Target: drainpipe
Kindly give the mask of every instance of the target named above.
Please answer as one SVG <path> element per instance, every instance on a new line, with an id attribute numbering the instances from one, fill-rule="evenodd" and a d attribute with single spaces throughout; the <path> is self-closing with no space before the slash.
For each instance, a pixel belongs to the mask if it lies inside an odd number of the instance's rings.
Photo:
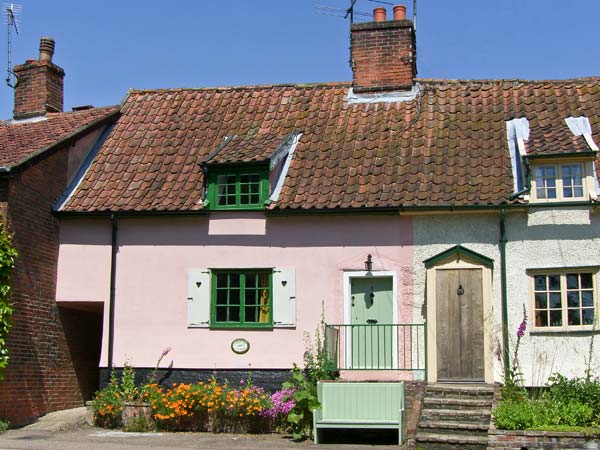
<path id="1" fill-rule="evenodd" d="M 499 245 L 501 264 L 501 293 L 502 315 L 502 333 L 504 362 L 504 373 L 508 376 L 510 373 L 510 354 L 509 345 L 508 322 L 507 288 L 506 252 L 506 245 L 507 241 L 506 236 L 505 209 L 503 206 L 500 210 L 500 236 Z"/>
<path id="2" fill-rule="evenodd" d="M 114 331 L 114 317 L 115 295 L 116 266 L 117 246 L 117 223 L 115 215 L 111 214 L 110 218 L 112 231 L 111 242 L 111 254 L 110 277 L 109 311 L 108 340 L 108 370 L 110 374 L 113 368 Z"/>

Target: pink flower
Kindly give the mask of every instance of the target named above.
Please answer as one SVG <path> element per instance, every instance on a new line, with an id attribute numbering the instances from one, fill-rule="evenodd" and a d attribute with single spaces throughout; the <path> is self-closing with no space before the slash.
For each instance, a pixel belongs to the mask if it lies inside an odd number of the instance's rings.
<path id="1" fill-rule="evenodd" d="M 163 358 L 173 349 L 170 347 L 168 347 L 164 349 L 161 355 L 161 358 Z"/>
<path id="2" fill-rule="evenodd" d="M 523 311 L 523 319 L 519 326 L 519 327 L 516 334 L 519 339 L 523 337 L 524 336 L 527 325 L 527 319 L 528 321 L 527 315 L 525 309 Z"/>

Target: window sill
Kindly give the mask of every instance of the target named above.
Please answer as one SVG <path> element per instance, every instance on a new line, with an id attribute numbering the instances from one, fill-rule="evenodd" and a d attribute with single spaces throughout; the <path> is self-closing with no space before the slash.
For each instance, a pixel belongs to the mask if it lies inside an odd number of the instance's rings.
<path id="1" fill-rule="evenodd" d="M 210 325 L 209 328 L 211 330 L 231 330 L 252 331 L 273 331 L 273 324 L 259 325 L 228 325 L 218 324 L 216 325 Z"/>
<path id="2" fill-rule="evenodd" d="M 600 335 L 600 330 L 596 330 L 589 328 L 591 329 L 565 329 L 543 330 L 537 329 L 532 331 L 528 334 L 531 336 L 561 336 L 565 337 L 572 336 L 585 336 Z"/>

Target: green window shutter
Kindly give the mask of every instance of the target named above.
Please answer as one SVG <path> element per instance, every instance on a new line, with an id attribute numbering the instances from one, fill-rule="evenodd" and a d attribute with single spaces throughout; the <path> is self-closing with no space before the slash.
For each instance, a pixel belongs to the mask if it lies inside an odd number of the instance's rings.
<path id="1" fill-rule="evenodd" d="M 208 327 L 210 318 L 210 271 L 206 269 L 188 269 L 188 327 Z"/>
<path id="2" fill-rule="evenodd" d="M 274 327 L 294 327 L 296 320 L 296 303 L 295 268 L 275 268 L 273 271 L 273 321 Z"/>

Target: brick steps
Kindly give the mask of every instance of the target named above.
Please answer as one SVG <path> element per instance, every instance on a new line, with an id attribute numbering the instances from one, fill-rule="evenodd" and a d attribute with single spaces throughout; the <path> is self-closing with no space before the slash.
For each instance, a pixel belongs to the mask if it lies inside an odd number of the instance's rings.
<path id="1" fill-rule="evenodd" d="M 494 390 L 493 386 L 460 384 L 434 384 L 426 387 L 423 401 L 423 405 L 416 435 L 416 447 L 424 449 L 444 450 L 448 449 L 483 450 L 487 448 L 487 436 L 490 423 Z"/>

